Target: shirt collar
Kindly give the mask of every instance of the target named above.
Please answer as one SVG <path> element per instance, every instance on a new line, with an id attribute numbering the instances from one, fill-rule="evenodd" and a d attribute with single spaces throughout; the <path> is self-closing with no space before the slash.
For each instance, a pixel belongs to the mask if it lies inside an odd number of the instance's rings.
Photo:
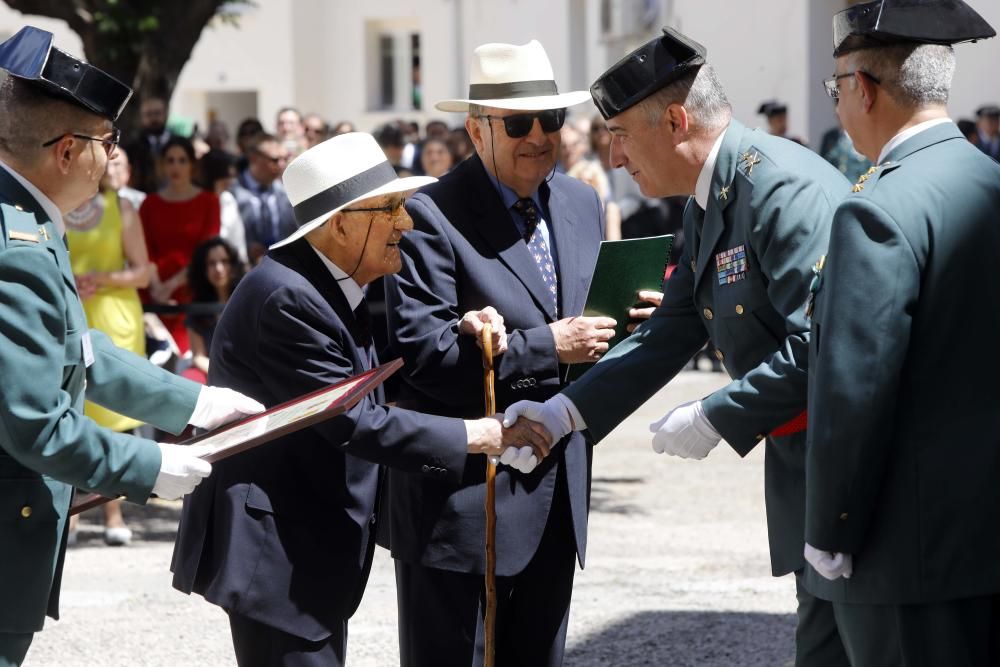
<path id="1" fill-rule="evenodd" d="M 325 255 L 309 243 L 310 248 L 314 251 L 333 276 L 348 302 L 352 311 L 355 310 L 364 298 L 364 292 L 360 286 L 345 272 Z"/>
<path id="2" fill-rule="evenodd" d="M 723 140 L 729 128 L 728 127 L 719 135 L 709 153 L 696 181 L 695 194 L 694 194 L 697 205 L 705 211 L 710 193 L 712 178 L 714 174 L 716 164 Z"/>
<path id="3" fill-rule="evenodd" d="M 244 184 L 253 192 L 257 194 L 262 194 L 267 192 L 272 188 L 264 186 L 252 176 L 249 167 L 243 171 L 244 180 Z M 272 187 L 274 184 L 272 181 Z"/>
<path id="4" fill-rule="evenodd" d="M 939 118 L 920 123 L 904 130 L 893 137 L 883 148 L 876 163 L 881 165 L 890 152 L 907 140 L 923 131 L 940 124 L 952 122 L 950 118 Z"/>
<path id="5" fill-rule="evenodd" d="M 0 160 L 0 166 L 4 169 L 16 180 L 23 186 L 42 208 L 53 224 L 61 237 L 65 234 L 65 227 L 62 215 L 59 209 L 52 200 L 40 191 L 37 187 L 7 164 Z"/>
<path id="6" fill-rule="evenodd" d="M 501 197 L 506 208 L 509 209 L 522 198 L 518 194 L 487 171 L 488 174 L 493 182 L 498 188 Z M 538 190 L 537 189 L 529 196 L 534 202 L 538 211 L 543 211 Z"/>

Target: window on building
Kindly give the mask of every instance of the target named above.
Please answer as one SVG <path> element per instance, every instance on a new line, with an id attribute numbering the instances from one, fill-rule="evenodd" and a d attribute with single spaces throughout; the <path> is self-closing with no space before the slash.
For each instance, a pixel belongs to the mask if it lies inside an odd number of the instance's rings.
<path id="1" fill-rule="evenodd" d="M 368 107 L 373 110 L 405 112 L 422 109 L 421 68 L 421 37 L 414 19 L 368 21 L 366 27 L 369 57 L 366 69 L 368 73 Z"/>

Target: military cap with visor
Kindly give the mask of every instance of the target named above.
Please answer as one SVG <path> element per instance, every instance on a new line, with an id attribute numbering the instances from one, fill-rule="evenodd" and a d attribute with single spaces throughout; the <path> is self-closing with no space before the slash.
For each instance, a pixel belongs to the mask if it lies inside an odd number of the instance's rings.
<path id="1" fill-rule="evenodd" d="M 605 120 L 612 118 L 705 64 L 707 51 L 704 46 L 670 27 L 663 28 L 663 35 L 652 40 L 634 50 L 600 76 L 590 88 L 592 98 Z"/>
<path id="2" fill-rule="evenodd" d="M 50 95 L 71 102 L 113 122 L 117 120 L 121 112 L 131 97 L 133 92 L 130 87 L 101 70 L 53 46 L 53 33 L 30 26 L 26 26 L 0 45 L 0 68 Z"/>
<path id="3" fill-rule="evenodd" d="M 993 37 L 997 32 L 973 9 L 961 0 L 876 0 L 857 4 L 836 14 L 833 20 L 834 58 L 856 50 L 900 44 L 935 44 L 948 45 Z"/>

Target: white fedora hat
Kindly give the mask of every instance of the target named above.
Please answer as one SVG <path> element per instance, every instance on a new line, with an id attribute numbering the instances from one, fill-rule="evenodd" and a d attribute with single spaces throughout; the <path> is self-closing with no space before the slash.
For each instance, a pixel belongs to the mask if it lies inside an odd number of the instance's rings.
<path id="1" fill-rule="evenodd" d="M 435 106 L 438 110 L 452 112 L 466 112 L 471 104 L 504 109 L 529 111 L 564 108 L 592 100 L 589 91 L 576 91 L 560 94 L 555 83 L 553 71 L 545 50 L 538 41 L 533 40 L 523 46 L 498 43 L 483 44 L 474 50 L 473 55 L 468 99 L 456 99 L 439 101 Z"/>
<path id="2" fill-rule="evenodd" d="M 269 247 L 274 249 L 293 242 L 321 225 L 339 210 L 361 200 L 420 188 L 438 180 L 431 177 L 416 177 L 398 178 L 393 167 L 376 141 L 369 133 L 353 132 L 331 138 L 305 151 L 289 164 L 283 175 L 283 182 L 300 228 L 286 238 Z"/>

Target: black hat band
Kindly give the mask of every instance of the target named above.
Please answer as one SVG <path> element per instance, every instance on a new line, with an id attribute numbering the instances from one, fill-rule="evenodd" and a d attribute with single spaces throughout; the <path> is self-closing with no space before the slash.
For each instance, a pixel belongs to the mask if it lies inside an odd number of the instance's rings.
<path id="1" fill-rule="evenodd" d="M 396 173 L 390 162 L 386 160 L 304 200 L 293 207 L 296 220 L 300 226 L 318 218 L 364 195 L 397 179 Z"/>
<path id="2" fill-rule="evenodd" d="M 553 96 L 559 94 L 554 80 L 533 80 L 526 81 L 490 84 L 469 84 L 469 99 L 485 101 L 495 99 L 507 99 L 540 96 Z"/>

